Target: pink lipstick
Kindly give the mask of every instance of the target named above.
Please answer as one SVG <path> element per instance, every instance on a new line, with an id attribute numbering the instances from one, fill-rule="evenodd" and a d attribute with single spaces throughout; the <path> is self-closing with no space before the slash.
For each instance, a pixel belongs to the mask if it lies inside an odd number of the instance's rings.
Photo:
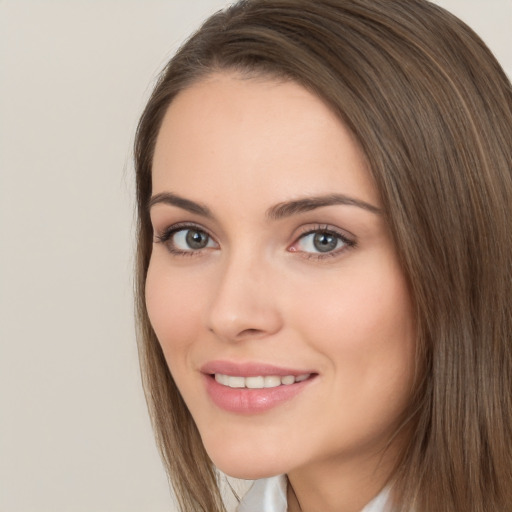
<path id="1" fill-rule="evenodd" d="M 212 401 L 219 407 L 227 411 L 242 414 L 253 414 L 266 411 L 292 399 L 310 384 L 317 374 L 311 371 L 286 368 L 260 363 L 245 363 L 241 364 L 224 361 L 216 361 L 205 364 L 200 370 L 204 374 L 206 390 Z"/>

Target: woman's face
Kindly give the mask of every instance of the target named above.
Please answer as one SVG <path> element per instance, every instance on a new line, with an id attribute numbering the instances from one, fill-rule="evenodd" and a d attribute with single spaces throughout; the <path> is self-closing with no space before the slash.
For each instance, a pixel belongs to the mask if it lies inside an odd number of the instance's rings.
<path id="1" fill-rule="evenodd" d="M 148 313 L 174 379 L 196 423 L 205 446 L 214 463 L 226 473 L 243 478 L 256 478 L 290 472 L 324 463 L 339 464 L 358 458 L 377 461 L 408 402 L 413 384 L 415 335 L 410 295 L 363 154 L 351 134 L 322 101 L 297 84 L 218 73 L 180 92 L 167 110 L 157 141 L 153 169 L 153 194 L 150 211 L 155 237 L 146 285 Z"/>

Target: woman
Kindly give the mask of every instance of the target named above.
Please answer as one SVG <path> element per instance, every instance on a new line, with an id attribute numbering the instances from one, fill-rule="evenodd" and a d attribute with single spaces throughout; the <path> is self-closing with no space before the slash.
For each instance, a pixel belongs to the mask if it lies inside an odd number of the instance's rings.
<path id="1" fill-rule="evenodd" d="M 217 483 L 216 467 L 231 476 L 258 481 L 239 506 L 239 511 L 410 511 L 421 512 L 504 511 L 512 508 L 512 316 L 511 311 L 512 87 L 492 55 L 471 29 L 439 7 L 422 0 L 248 0 L 212 16 L 167 65 L 141 119 L 136 142 L 138 210 L 138 299 L 140 353 L 147 398 L 159 446 L 183 511 L 224 511 Z"/>

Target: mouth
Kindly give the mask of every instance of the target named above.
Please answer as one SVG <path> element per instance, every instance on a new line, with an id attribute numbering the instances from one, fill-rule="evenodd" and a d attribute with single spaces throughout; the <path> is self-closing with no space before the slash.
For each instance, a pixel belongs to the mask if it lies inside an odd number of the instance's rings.
<path id="1" fill-rule="evenodd" d="M 312 377 L 312 373 L 307 373 L 296 376 L 292 375 L 278 376 L 280 375 L 267 375 L 251 376 L 247 377 L 234 375 L 230 375 L 219 373 L 211 375 L 215 380 L 219 384 L 230 388 L 239 389 L 245 388 L 250 389 L 263 389 L 274 388 L 282 386 L 289 386 L 299 382 L 302 382 Z"/>
<path id="2" fill-rule="evenodd" d="M 207 394 L 214 405 L 228 412 L 239 414 L 255 414 L 265 412 L 293 399 L 304 392 L 318 378 L 318 373 L 304 370 L 288 369 L 265 364 L 253 363 L 242 364 L 218 361 L 206 364 L 202 369 Z"/>

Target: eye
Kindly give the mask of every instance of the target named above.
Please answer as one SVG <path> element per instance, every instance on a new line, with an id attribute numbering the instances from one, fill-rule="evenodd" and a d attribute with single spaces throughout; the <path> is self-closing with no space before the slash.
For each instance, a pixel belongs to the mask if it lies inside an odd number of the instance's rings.
<path id="1" fill-rule="evenodd" d="M 188 250 L 200 250 L 212 245 L 212 242 L 208 234 L 202 231 L 195 229 L 182 229 L 176 232 L 169 238 L 177 249 L 185 251 Z"/>
<path id="2" fill-rule="evenodd" d="M 206 231 L 194 226 L 172 226 L 161 235 L 157 236 L 157 241 L 165 244 L 170 252 L 175 254 L 194 253 L 207 248 L 216 248 L 217 244 Z"/>
<path id="3" fill-rule="evenodd" d="M 307 253 L 320 257 L 323 255 L 333 255 L 338 253 L 344 249 L 354 246 L 356 244 L 341 234 L 329 229 L 317 229 L 313 231 L 309 231 L 301 236 L 289 249 L 292 252 L 300 252 Z"/>

